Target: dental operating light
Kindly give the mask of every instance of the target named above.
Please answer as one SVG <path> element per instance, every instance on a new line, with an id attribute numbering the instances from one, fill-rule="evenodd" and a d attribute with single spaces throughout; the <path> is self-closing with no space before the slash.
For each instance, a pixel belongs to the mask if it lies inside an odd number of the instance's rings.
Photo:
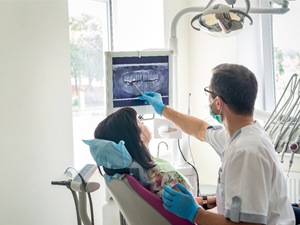
<path id="1" fill-rule="evenodd" d="M 245 0 L 246 8 L 245 12 L 241 10 L 236 9 L 232 8 L 236 1 L 225 1 L 229 4 L 233 6 L 231 7 L 228 5 L 221 4 L 211 5 L 215 0 L 209 2 L 204 11 L 194 17 L 191 21 L 191 25 L 195 30 L 199 31 L 201 30 L 213 36 L 222 37 L 226 37 L 230 33 L 235 34 L 243 28 L 245 19 L 249 19 L 251 26 L 253 22 L 252 19 L 248 14 L 250 8 L 250 4 L 249 0 Z M 194 24 L 198 21 L 197 25 Z"/>
<path id="2" fill-rule="evenodd" d="M 245 19 L 249 19 L 251 25 L 252 20 L 248 13 L 251 14 L 278 15 L 287 13 L 289 11 L 288 2 L 287 0 L 271 0 L 271 2 L 280 6 L 281 7 L 273 7 L 273 4 L 266 8 L 260 7 L 256 8 L 250 7 L 250 1 L 245 0 L 246 5 L 246 9 L 237 9 L 231 8 L 230 11 L 222 15 L 221 16 L 219 12 L 219 19 L 215 18 L 215 20 L 222 21 L 219 26 L 218 22 L 216 26 L 219 27 L 219 32 L 213 32 L 213 28 L 209 29 L 210 28 L 202 29 L 203 25 L 195 30 L 201 29 L 207 33 L 213 33 L 214 36 L 224 37 L 229 36 L 233 33 L 237 33 L 238 30 L 241 30 Z M 208 12 L 210 7 L 215 0 L 211 0 L 206 7 L 190 7 L 184 8 L 175 14 L 172 20 L 171 25 L 170 35 L 169 42 L 170 49 L 174 51 L 174 77 L 174 98 L 176 99 L 178 85 L 177 82 L 177 60 L 178 48 L 177 27 L 178 23 L 182 16 L 188 13 L 195 12 L 201 12 L 192 19 L 194 20 L 192 23 L 198 20 L 202 19 L 200 22 L 212 26 L 216 22 L 209 23 L 208 18 L 203 21 L 203 16 L 202 16 L 207 9 Z M 237 2 L 234 0 L 226 0 L 227 5 L 233 5 Z M 176 100 L 173 104 L 175 109 L 177 106 Z M 227 33 L 222 33 L 223 30 L 227 31 Z M 236 16 L 238 18 L 233 21 Z M 222 30 L 221 26 L 225 26 Z M 219 5 L 220 10 L 222 8 Z M 240 29 L 236 28 L 241 27 Z M 217 30 L 217 28 L 214 29 Z"/>
<path id="3" fill-rule="evenodd" d="M 192 27 L 199 31 L 203 31 L 214 36 L 221 37 L 231 36 L 231 34 L 235 34 L 243 28 L 245 20 L 249 20 L 252 25 L 252 18 L 247 14 L 281 15 L 286 13 L 289 11 L 288 2 L 287 0 L 271 0 L 270 3 L 272 3 L 269 8 L 260 7 L 256 8 L 250 7 L 250 0 L 245 0 L 246 8 L 240 9 L 234 8 L 230 8 L 229 5 L 233 6 L 236 2 L 236 0 L 226 0 L 227 5 L 216 6 L 215 10 L 213 5 L 211 4 L 215 2 L 215 0 L 211 0 L 206 7 L 188 7 L 181 10 L 174 16 L 171 23 L 170 43 L 170 49 L 174 51 L 174 55 L 176 55 L 178 50 L 177 47 L 178 42 L 177 37 L 177 25 L 182 16 L 188 13 L 195 12 L 201 12 L 197 15 L 191 20 Z M 198 21 L 198 26 L 195 25 L 196 21 Z M 273 7 L 276 5 L 281 7 Z"/>

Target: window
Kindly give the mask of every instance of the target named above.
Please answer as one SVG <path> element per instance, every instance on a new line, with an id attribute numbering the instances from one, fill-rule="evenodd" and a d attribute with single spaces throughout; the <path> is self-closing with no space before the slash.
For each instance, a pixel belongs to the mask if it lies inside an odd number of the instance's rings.
<path id="1" fill-rule="evenodd" d="M 274 65 L 275 87 L 275 92 L 276 102 L 278 102 L 288 82 L 292 75 L 296 73 L 299 74 L 300 72 L 300 45 L 299 41 L 300 33 L 299 26 L 300 28 L 300 1 L 290 1 L 289 4 L 290 11 L 284 15 L 278 16 L 273 16 L 273 37 Z"/>
<path id="2" fill-rule="evenodd" d="M 113 50 L 120 51 L 130 51 L 152 49 L 164 48 L 164 34 L 163 1 L 159 0 L 112 0 L 113 16 Z"/>
<path id="3" fill-rule="evenodd" d="M 92 132 L 95 127 L 104 116 L 104 101 L 105 97 L 104 88 L 104 80 L 105 78 L 103 65 L 104 59 L 104 51 L 109 50 L 109 18 L 108 1 L 80 0 L 69 0 L 69 18 L 70 40 L 71 70 L 72 96 L 73 122 L 73 140 L 75 161 L 75 165 L 83 166 L 91 160 L 88 152 L 83 152 L 85 147 L 81 140 L 88 137 L 92 137 Z"/>
<path id="4" fill-rule="evenodd" d="M 159 0 L 69 0 L 69 16 L 71 63 L 72 97 L 73 119 L 73 139 L 75 162 L 76 168 L 82 168 L 87 162 L 94 163 L 86 146 L 81 139 L 89 139 L 93 138 L 93 132 L 96 126 L 105 116 L 105 73 L 104 69 L 105 65 L 104 52 L 112 49 L 116 51 L 131 50 L 137 50 L 141 51 L 147 49 L 164 47 L 163 10 L 163 1 Z M 110 11 L 112 11 L 112 22 L 110 19 Z"/>

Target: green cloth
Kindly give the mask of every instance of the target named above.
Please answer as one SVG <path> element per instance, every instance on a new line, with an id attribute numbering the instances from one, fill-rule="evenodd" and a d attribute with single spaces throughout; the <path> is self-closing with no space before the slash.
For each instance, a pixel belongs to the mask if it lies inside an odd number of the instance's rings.
<path id="1" fill-rule="evenodd" d="M 169 172 L 176 172 L 178 176 L 177 176 L 179 181 L 183 181 L 183 180 L 187 183 L 190 188 L 190 189 L 194 189 L 191 184 L 188 178 L 185 176 L 179 171 L 172 166 L 168 161 L 161 158 L 153 157 L 155 158 L 153 158 L 157 168 L 159 171 L 160 172 L 168 173 Z"/>

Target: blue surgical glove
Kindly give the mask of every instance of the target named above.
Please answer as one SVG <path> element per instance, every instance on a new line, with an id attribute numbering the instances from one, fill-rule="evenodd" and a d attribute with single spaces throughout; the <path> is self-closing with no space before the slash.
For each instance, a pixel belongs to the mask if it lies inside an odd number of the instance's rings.
<path id="1" fill-rule="evenodd" d="M 138 98 L 141 100 L 145 100 L 153 107 L 157 114 L 162 115 L 162 111 L 165 106 L 162 100 L 160 93 L 152 92 L 145 92 Z"/>
<path id="2" fill-rule="evenodd" d="M 191 194 L 182 184 L 179 183 L 175 185 L 182 191 L 180 192 L 179 192 L 167 186 L 164 187 L 164 191 L 162 197 L 164 204 L 163 203 L 164 208 L 180 217 L 187 219 L 191 222 L 194 223 L 194 218 L 199 208 L 199 206 L 196 202 L 194 198 Z"/>

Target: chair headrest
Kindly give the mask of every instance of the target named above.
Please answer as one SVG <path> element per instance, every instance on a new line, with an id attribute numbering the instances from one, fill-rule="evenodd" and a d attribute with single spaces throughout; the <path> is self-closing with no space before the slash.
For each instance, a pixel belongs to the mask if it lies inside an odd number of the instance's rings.
<path id="1" fill-rule="evenodd" d="M 93 158 L 98 166 L 103 166 L 105 172 L 104 176 L 106 181 L 110 181 L 113 176 L 117 178 L 124 174 L 128 173 L 133 175 L 143 186 L 147 186 L 149 183 L 149 179 L 146 170 L 142 166 L 132 159 L 131 155 L 130 155 L 125 146 L 125 142 L 121 141 L 117 144 L 112 141 L 101 139 L 94 139 L 90 140 L 82 140 L 85 144 L 89 145 L 91 154 Z"/>
<path id="2" fill-rule="evenodd" d="M 130 154 L 128 152 L 125 146 L 125 142 L 121 140 L 118 144 L 112 141 L 101 139 L 93 139 L 91 140 L 83 140 L 83 142 L 89 146 L 91 154 L 98 166 L 102 166 L 111 169 L 118 169 L 127 168 L 132 162 L 132 158 Z"/>

